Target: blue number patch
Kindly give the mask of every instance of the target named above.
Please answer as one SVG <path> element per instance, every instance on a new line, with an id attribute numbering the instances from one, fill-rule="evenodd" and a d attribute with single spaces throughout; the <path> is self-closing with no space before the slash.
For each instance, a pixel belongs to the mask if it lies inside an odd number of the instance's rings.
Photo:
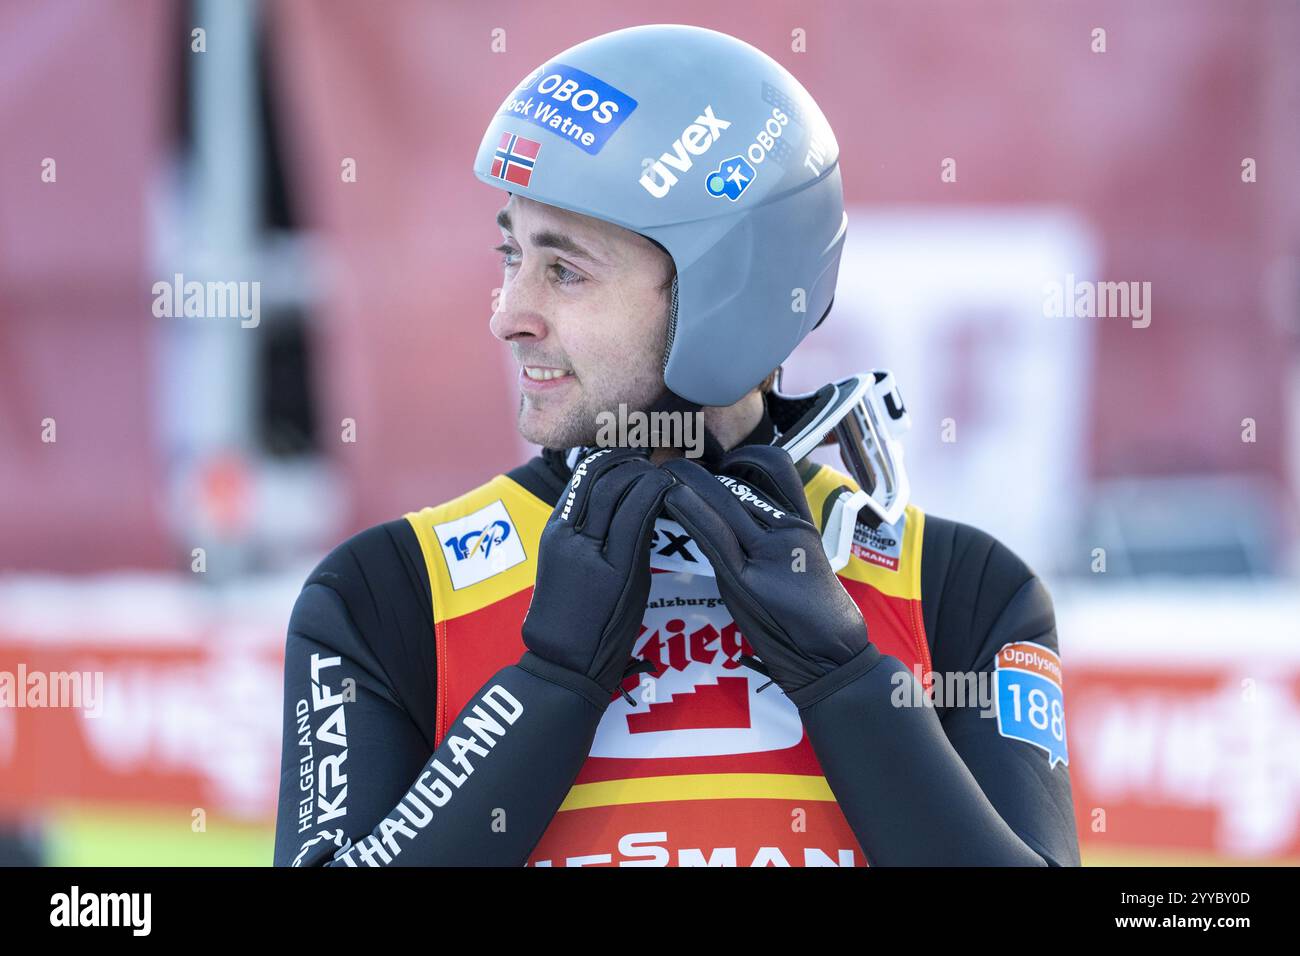
<path id="1" fill-rule="evenodd" d="M 998 729 L 1002 736 L 1027 742 L 1046 751 L 1053 769 L 1058 763 L 1068 764 L 1060 657 L 1047 647 L 1029 642 L 1018 642 L 1003 646 L 997 654 L 995 676 Z"/>

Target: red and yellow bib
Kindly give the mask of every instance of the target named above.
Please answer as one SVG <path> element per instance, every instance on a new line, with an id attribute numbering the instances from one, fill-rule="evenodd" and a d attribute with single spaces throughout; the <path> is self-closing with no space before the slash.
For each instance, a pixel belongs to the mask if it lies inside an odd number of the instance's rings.
<path id="1" fill-rule="evenodd" d="M 637 705 L 616 696 L 601 721 L 590 753 L 567 797 L 530 858 L 531 865 L 865 865 L 863 854 L 823 775 L 793 704 L 762 676 L 738 663 L 740 652 L 753 653 L 722 602 L 708 562 L 680 526 L 662 517 L 656 524 L 650 596 L 633 654 L 657 666 L 624 682 Z M 437 658 L 437 742 L 473 694 L 501 667 L 517 662 L 524 649 L 520 630 L 533 593 L 539 537 L 553 508 L 503 474 L 452 502 L 406 515 L 420 541 L 432 586 Z M 873 644 L 911 668 L 931 669 L 921 610 L 920 571 L 924 514 L 910 505 L 897 525 L 858 531 L 850 562 L 838 575 L 864 615 Z M 804 487 L 813 515 L 820 516 L 826 497 L 842 484 L 857 490 L 851 478 L 823 466 Z"/>

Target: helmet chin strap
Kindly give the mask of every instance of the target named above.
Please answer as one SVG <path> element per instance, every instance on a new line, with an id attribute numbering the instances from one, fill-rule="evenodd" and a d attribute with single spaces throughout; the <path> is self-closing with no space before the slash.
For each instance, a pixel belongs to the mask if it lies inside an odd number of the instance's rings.
<path id="1" fill-rule="evenodd" d="M 665 384 L 658 399 L 648 407 L 647 413 L 665 412 L 676 413 L 685 416 L 702 412 L 703 406 L 685 399 L 672 391 Z M 725 451 L 716 437 L 703 423 L 703 415 L 700 420 L 703 433 L 701 455 L 695 461 L 707 469 L 719 464 Z M 679 303 L 678 274 L 674 271 L 670 296 L 667 338 L 663 359 L 663 366 L 666 371 L 676 332 Z M 668 251 L 656 241 L 652 240 L 666 255 Z M 684 439 L 686 431 L 683 427 L 681 432 Z"/>
<path id="2" fill-rule="evenodd" d="M 688 415 L 693 415 L 702 412 L 703 406 L 685 399 L 665 387 L 659 398 L 647 408 L 648 413 L 667 412 Z M 702 455 L 694 461 L 707 469 L 719 464 L 725 451 L 716 437 L 703 423 L 703 415 L 700 419 L 703 428 Z M 687 430 L 681 429 L 684 438 Z"/>
<path id="3" fill-rule="evenodd" d="M 646 414 L 652 414 L 660 412 L 668 412 L 683 415 L 693 415 L 702 411 L 703 407 L 697 403 L 691 402 L 672 392 L 665 386 L 658 398 L 645 409 Z M 700 418 L 702 429 L 702 449 L 700 457 L 691 459 L 708 470 L 720 464 L 725 451 L 718 439 L 703 423 L 702 414 Z M 576 467 L 578 461 L 592 450 L 592 446 L 585 445 L 568 449 L 565 456 L 567 466 L 571 469 Z M 683 447 L 660 442 L 658 435 L 652 435 L 651 449 L 662 447 Z M 681 428 L 680 433 L 684 441 L 687 435 L 687 429 Z"/>

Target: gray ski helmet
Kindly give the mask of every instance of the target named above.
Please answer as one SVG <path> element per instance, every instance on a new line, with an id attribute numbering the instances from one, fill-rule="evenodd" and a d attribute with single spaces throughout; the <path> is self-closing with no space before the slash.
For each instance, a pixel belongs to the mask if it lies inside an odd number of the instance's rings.
<path id="1" fill-rule="evenodd" d="M 473 167 L 480 180 L 527 198 L 623 226 L 658 243 L 672 256 L 677 273 L 663 372 L 668 390 L 699 405 L 730 405 L 761 382 L 825 316 L 832 304 L 846 227 L 837 142 L 825 117 L 808 92 L 785 68 L 756 48 L 727 34 L 693 26 L 662 24 L 619 29 L 571 47 L 528 74 L 506 98 L 486 130 Z"/>

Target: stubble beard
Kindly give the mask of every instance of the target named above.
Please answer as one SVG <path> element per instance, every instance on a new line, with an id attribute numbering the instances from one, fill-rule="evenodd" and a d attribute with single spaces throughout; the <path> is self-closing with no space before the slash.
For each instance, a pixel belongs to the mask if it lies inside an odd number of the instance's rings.
<path id="1" fill-rule="evenodd" d="M 541 409 L 530 405 L 530 397 L 521 393 L 517 422 L 518 431 L 526 441 L 544 447 L 561 449 L 595 446 L 600 427 L 597 417 L 602 411 L 617 414 L 619 404 L 625 404 L 629 410 L 647 410 L 663 391 L 663 380 L 655 376 L 634 382 L 627 394 L 608 400 L 578 400 L 569 405 L 551 421 L 530 420 L 530 406 L 538 419 Z"/>
<path id="2" fill-rule="evenodd" d="M 625 404 L 629 410 L 646 411 L 665 393 L 661 357 L 665 354 L 668 317 L 667 304 L 661 304 L 664 311 L 658 330 L 658 336 L 652 347 L 647 350 L 645 364 L 629 378 L 625 374 L 620 388 L 610 388 L 611 392 L 622 392 L 617 397 L 593 399 L 580 381 L 581 395 L 551 422 L 529 421 L 530 397 L 521 392 L 517 420 L 517 429 L 525 441 L 548 448 L 564 449 L 595 446 L 600 427 L 596 417 L 602 410 L 617 414 L 618 404 Z M 599 373 L 589 380 L 594 391 L 606 384 Z M 542 418 L 541 411 L 544 406 L 534 407 L 536 418 Z"/>
<path id="3" fill-rule="evenodd" d="M 597 427 L 594 414 L 589 415 L 585 409 L 579 405 L 570 406 L 556 421 L 545 422 L 530 420 L 534 417 L 540 418 L 540 410 L 532 407 L 528 396 L 521 394 L 518 412 L 517 427 L 520 434 L 527 442 L 548 448 L 568 449 L 572 447 L 594 445 Z"/>

